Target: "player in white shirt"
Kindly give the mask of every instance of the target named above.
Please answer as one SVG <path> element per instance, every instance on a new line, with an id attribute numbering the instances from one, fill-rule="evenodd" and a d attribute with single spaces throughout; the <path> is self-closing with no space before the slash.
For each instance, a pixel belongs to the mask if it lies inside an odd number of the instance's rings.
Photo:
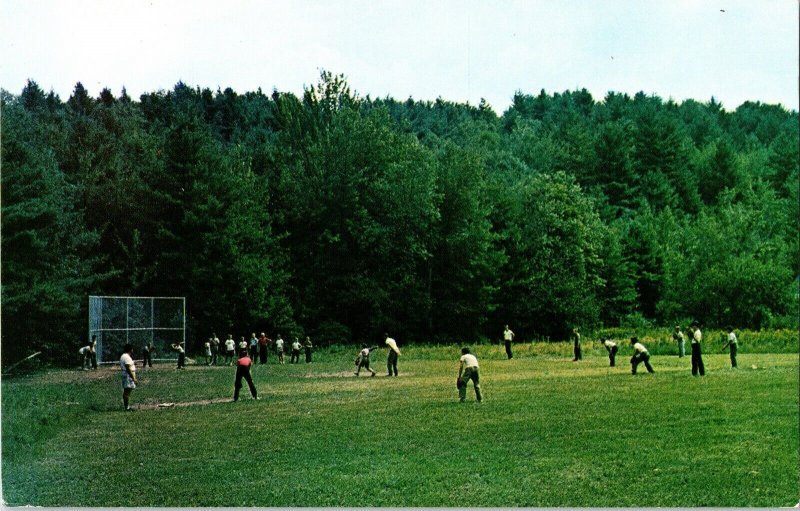
<path id="1" fill-rule="evenodd" d="M 610 340 L 605 338 L 601 338 L 600 342 L 606 349 L 608 351 L 610 363 L 610 367 L 615 367 L 615 357 L 618 350 L 618 347 L 616 343 Z"/>
<path id="2" fill-rule="evenodd" d="M 177 364 L 176 369 L 185 370 L 185 350 L 183 346 L 183 342 L 178 343 L 173 343 L 170 347 L 178 353 Z"/>
<path id="3" fill-rule="evenodd" d="M 232 334 L 228 334 L 228 337 L 225 342 L 225 362 L 228 365 L 232 365 L 235 352 L 235 342 L 233 338 Z"/>
<path id="4" fill-rule="evenodd" d="M 295 337 L 291 345 L 291 354 L 290 363 L 294 364 L 299 363 L 300 349 L 301 351 L 302 346 L 297 337 Z"/>
<path id="5" fill-rule="evenodd" d="M 511 331 L 508 325 L 505 325 L 503 335 L 505 347 L 506 354 L 508 359 L 512 359 L 513 358 L 511 345 L 515 335 L 513 331 Z"/>
<path id="6" fill-rule="evenodd" d="M 132 358 L 132 348 L 131 344 L 127 344 L 123 347 L 124 351 L 120 359 L 120 365 L 122 372 L 123 402 L 125 411 L 134 411 L 129 405 L 129 397 L 132 390 L 136 388 L 138 381 L 136 377 L 136 371 L 135 364 Z"/>
<path id="7" fill-rule="evenodd" d="M 736 358 L 738 346 L 738 340 L 734 332 L 733 327 L 728 327 L 727 329 L 729 333 L 727 338 L 728 342 L 723 346 L 723 350 L 728 347 L 730 347 L 730 357 L 732 369 L 737 367 L 737 362 Z"/>
<path id="8" fill-rule="evenodd" d="M 91 347 L 88 343 L 80 348 L 78 352 L 81 358 L 82 370 L 87 371 L 91 364 L 90 360 L 91 356 Z"/>
<path id="9" fill-rule="evenodd" d="M 644 345 L 642 345 L 636 337 L 631 337 L 630 342 L 634 350 L 634 354 L 631 360 L 632 370 L 632 374 L 636 375 L 638 364 L 643 362 L 649 373 L 655 372 L 649 362 L 650 357 L 649 353 Z"/>
<path id="10" fill-rule="evenodd" d="M 469 380 L 473 381 L 474 388 L 477 402 L 481 402 L 482 398 L 479 379 L 479 365 L 476 356 L 470 353 L 470 349 L 464 346 L 461 350 L 462 354 L 460 358 L 459 371 L 457 381 L 460 402 L 464 402 L 466 397 L 467 388 L 467 384 Z"/>
<path id="11" fill-rule="evenodd" d="M 279 364 L 285 364 L 284 357 L 284 341 L 279 333 L 275 342 L 275 348 L 278 356 Z"/>

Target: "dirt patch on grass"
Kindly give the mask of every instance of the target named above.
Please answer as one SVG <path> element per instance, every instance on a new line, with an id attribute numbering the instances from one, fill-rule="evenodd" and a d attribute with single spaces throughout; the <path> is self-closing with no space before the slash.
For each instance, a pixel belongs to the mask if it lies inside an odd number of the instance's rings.
<path id="1" fill-rule="evenodd" d="M 184 402 L 147 403 L 137 405 L 133 405 L 133 408 L 137 410 L 161 410 L 173 408 L 177 408 L 195 406 L 199 406 L 222 403 L 232 402 L 232 398 L 228 397 L 226 398 L 222 398 L 206 399 Z M 243 401 L 250 400 L 250 397 L 241 399 Z"/>
<path id="2" fill-rule="evenodd" d="M 300 376 L 303 378 L 314 378 L 327 377 L 342 378 L 340 377 L 349 378 L 356 378 L 355 371 L 351 370 L 347 371 L 322 373 L 307 373 Z M 372 374 L 367 371 L 362 371 L 358 377 L 361 378 L 370 378 Z M 375 378 L 387 378 L 387 376 L 381 372 L 377 372 Z M 399 378 L 410 376 L 413 376 L 413 373 L 402 373 Z"/>

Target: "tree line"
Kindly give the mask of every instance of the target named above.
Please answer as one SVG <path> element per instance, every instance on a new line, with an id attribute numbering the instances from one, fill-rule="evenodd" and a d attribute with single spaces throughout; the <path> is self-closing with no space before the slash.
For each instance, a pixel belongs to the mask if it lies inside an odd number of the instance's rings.
<path id="1" fill-rule="evenodd" d="M 406 342 L 461 342 L 497 337 L 508 322 L 521 338 L 565 339 L 571 327 L 661 324 L 692 319 L 708 325 L 759 328 L 797 326 L 800 198 L 798 191 L 798 113 L 779 106 L 750 101 L 729 112 L 716 101 L 665 101 L 654 95 L 609 93 L 599 102 L 585 90 L 531 94 L 517 92 L 510 107 L 500 116 L 488 105 L 362 97 L 352 91 L 343 76 L 322 72 L 317 84 L 305 88 L 303 94 L 222 91 L 176 84 L 172 90 L 145 93 L 138 100 L 103 89 L 95 99 L 79 82 L 66 102 L 30 81 L 18 96 L 2 90 L 2 356 L 6 365 L 39 348 L 56 360 L 86 335 L 87 295 L 187 296 L 189 339 L 203 339 L 213 332 L 265 331 L 310 336 L 323 343 L 376 338 L 385 331 Z"/>

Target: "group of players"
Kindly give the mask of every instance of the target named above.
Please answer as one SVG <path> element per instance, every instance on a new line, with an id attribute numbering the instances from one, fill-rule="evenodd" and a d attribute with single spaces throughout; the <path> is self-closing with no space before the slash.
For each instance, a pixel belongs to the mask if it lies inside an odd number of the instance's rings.
<path id="1" fill-rule="evenodd" d="M 268 351 L 272 347 L 278 356 L 279 363 L 284 364 L 284 342 L 279 334 L 274 342 L 263 333 L 257 338 L 254 332 L 249 343 L 242 337 L 237 346 L 231 333 L 224 344 L 225 365 L 232 365 L 234 357 L 237 353 L 233 401 L 237 401 L 244 379 L 254 400 L 258 398 L 250 370 L 257 360 L 266 365 L 268 358 Z M 461 351 L 457 381 L 460 402 L 465 402 L 468 381 L 472 381 L 477 401 L 482 402 L 478 358 L 465 346 Z M 130 394 L 138 382 L 131 344 L 126 344 L 120 361 L 122 371 L 123 403 L 125 411 L 133 411 L 129 405 Z M 692 376 L 705 375 L 701 346 L 703 336 L 697 323 L 692 323 L 689 328 L 691 347 Z M 654 373 L 648 350 L 635 336 L 629 339 L 634 353 L 630 361 L 632 374 L 636 375 L 639 364 L 643 364 L 649 373 Z M 384 345 L 388 348 L 387 365 L 388 376 L 398 376 L 397 364 L 400 353 L 397 342 L 386 333 L 384 337 Z M 370 366 L 370 354 L 379 347 L 363 344 L 355 360 L 355 376 L 359 376 L 362 369 L 370 372 L 373 377 L 377 374 Z M 205 365 L 216 365 L 222 344 L 214 333 L 204 344 Z M 311 363 L 313 346 L 308 336 L 302 346 L 296 337 L 291 347 L 291 363 L 298 363 L 301 347 L 305 349 L 307 363 Z M 737 367 L 736 357 L 738 341 L 733 328 L 728 327 L 728 341 L 724 348 L 729 348 L 732 367 Z M 602 337 L 599 342 L 608 352 L 610 367 L 615 367 L 616 357 L 619 347 L 615 341 Z M 572 334 L 574 362 L 582 360 L 580 331 L 574 327 Z M 677 325 L 671 337 L 677 344 L 679 357 L 685 356 L 685 335 Z M 506 324 L 503 334 L 507 359 L 513 358 L 512 345 L 515 335 Z M 143 350 L 143 365 L 152 367 L 153 344 L 149 343 Z M 178 353 L 178 369 L 185 368 L 185 352 L 181 343 L 170 346 Z M 92 336 L 92 342 L 81 353 L 91 354 L 96 346 L 96 336 Z"/>

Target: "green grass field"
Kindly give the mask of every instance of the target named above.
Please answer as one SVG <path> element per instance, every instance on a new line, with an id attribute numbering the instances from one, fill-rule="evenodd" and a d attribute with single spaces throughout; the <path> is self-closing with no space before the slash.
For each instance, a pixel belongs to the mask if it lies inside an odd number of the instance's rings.
<path id="1" fill-rule="evenodd" d="M 140 386 L 131 396 L 137 412 L 122 413 L 119 369 L 107 367 L 96 372 L 53 370 L 2 381 L 2 477 L 4 502 L 9 505 L 64 506 L 384 506 L 533 506 L 537 507 L 674 506 L 772 507 L 796 505 L 799 500 L 798 354 L 739 354 L 740 369 L 732 370 L 725 354 L 704 354 L 708 376 L 691 378 L 689 357 L 653 356 L 654 374 L 630 375 L 630 347 L 622 345 L 616 368 L 609 368 L 607 358 L 589 345 L 583 362 L 570 363 L 569 345 L 516 345 L 514 360 L 506 360 L 501 346 L 479 346 L 474 349 L 480 360 L 484 403 L 477 404 L 470 386 L 467 403 L 458 403 L 455 385 L 458 347 L 407 347 L 399 360 L 400 378 L 385 378 L 385 349 L 372 358 L 379 377 L 352 376 L 355 349 L 329 349 L 315 353 L 315 363 L 279 366 L 274 363 L 253 370 L 261 401 L 252 401 L 245 386 L 241 401 L 232 404 L 233 368 L 194 366 L 179 372 L 166 364 L 140 372 Z M 156 404 L 177 403 L 171 408 L 156 408 Z"/>

